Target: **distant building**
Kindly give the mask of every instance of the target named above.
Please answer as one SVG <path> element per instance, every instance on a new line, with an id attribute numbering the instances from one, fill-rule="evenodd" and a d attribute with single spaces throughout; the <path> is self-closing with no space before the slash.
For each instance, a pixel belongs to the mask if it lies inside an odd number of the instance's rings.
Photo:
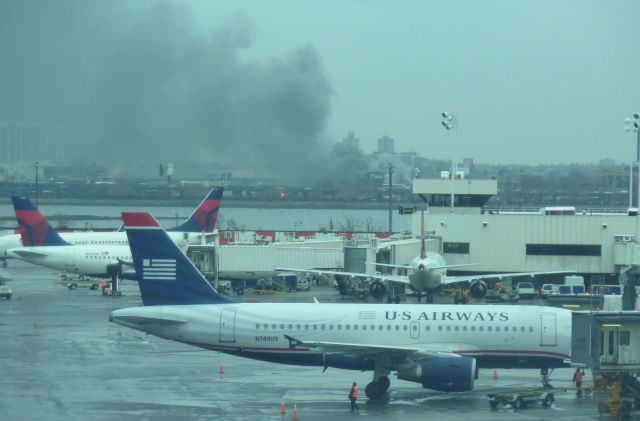
<path id="1" fill-rule="evenodd" d="M 36 161 L 60 163 L 66 161 L 67 149 L 66 127 L 63 125 L 46 125 L 30 124 L 8 123 L 0 123 L 0 162 L 16 164 L 22 162 L 32 162 Z"/>
<path id="2" fill-rule="evenodd" d="M 378 145 L 377 152 L 380 154 L 394 154 L 394 139 L 389 137 L 390 136 L 384 136 L 378 139 Z"/>
<path id="3" fill-rule="evenodd" d="M 341 141 L 346 145 L 355 149 L 359 149 L 359 139 L 355 137 L 353 132 L 352 131 L 348 132 L 348 136 Z"/>

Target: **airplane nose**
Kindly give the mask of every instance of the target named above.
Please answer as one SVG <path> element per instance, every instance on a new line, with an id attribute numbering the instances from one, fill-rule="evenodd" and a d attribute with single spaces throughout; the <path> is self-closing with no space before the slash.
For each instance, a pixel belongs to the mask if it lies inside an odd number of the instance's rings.
<path id="1" fill-rule="evenodd" d="M 420 271 L 424 271 L 425 270 L 425 266 L 422 264 L 421 263 L 418 267 L 419 272 Z"/>

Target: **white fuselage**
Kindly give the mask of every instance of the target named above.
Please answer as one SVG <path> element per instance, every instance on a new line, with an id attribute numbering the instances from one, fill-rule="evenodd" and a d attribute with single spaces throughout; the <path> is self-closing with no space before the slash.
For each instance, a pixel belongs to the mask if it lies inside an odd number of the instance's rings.
<path id="1" fill-rule="evenodd" d="M 231 303 L 210 305 L 151 306 L 122 309 L 113 312 L 111 318 L 116 323 L 172 340 L 246 357 L 283 363 L 307 365 L 326 365 L 327 355 L 313 348 L 291 347 L 286 335 L 307 343 L 317 341 L 358 345 L 410 347 L 433 352 L 447 352 L 475 358 L 479 367 L 511 367 L 546 368 L 563 366 L 570 359 L 571 313 L 567 310 L 550 307 L 495 305 L 456 305 L 330 304 Z M 352 368 L 361 369 L 361 365 L 355 364 Z"/>
<path id="2" fill-rule="evenodd" d="M 47 246 L 19 247 L 8 249 L 6 253 L 7 257 L 17 258 L 34 264 L 74 274 L 102 277 L 108 275 L 107 266 L 121 262 L 132 263 L 131 253 L 125 233 L 113 232 L 111 233 L 68 233 L 69 237 L 62 237 L 67 241 L 76 241 L 75 245 L 61 246 Z M 197 234 L 178 232 L 168 232 L 169 238 L 183 250 L 188 244 L 199 243 L 201 235 Z"/>
<path id="3" fill-rule="evenodd" d="M 411 284 L 418 291 L 432 292 L 436 290 L 440 287 L 442 280 L 446 278 L 446 268 L 441 268 L 447 264 L 444 258 L 440 254 L 432 252 L 427 252 L 425 258 L 421 258 L 420 256 L 415 257 L 409 264 L 413 269 L 409 270 L 408 277 Z"/>

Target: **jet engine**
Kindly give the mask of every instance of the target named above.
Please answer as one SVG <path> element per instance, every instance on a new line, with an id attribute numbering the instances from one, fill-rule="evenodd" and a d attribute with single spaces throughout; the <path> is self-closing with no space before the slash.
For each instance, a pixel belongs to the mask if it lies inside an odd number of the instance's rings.
<path id="1" fill-rule="evenodd" d="M 387 287 L 386 286 L 382 281 L 378 280 L 372 280 L 369 285 L 369 291 L 371 295 L 375 298 L 379 298 L 384 296 L 385 295 L 387 291 Z"/>
<path id="2" fill-rule="evenodd" d="M 416 363 L 398 368 L 397 375 L 399 379 L 421 383 L 423 388 L 446 392 L 460 392 L 473 390 L 476 370 L 476 362 L 474 358 L 468 357 L 435 357 L 421 360 Z"/>
<path id="3" fill-rule="evenodd" d="M 474 298 L 479 299 L 483 298 L 486 294 L 488 289 L 486 284 L 484 281 L 480 280 L 475 280 L 470 283 L 470 287 L 469 289 L 471 294 Z"/>

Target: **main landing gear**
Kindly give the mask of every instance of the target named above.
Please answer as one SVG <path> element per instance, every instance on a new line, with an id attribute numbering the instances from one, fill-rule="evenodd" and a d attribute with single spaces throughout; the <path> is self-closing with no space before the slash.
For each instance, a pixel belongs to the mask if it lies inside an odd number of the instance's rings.
<path id="1" fill-rule="evenodd" d="M 552 371 L 551 369 L 551 371 L 547 368 L 541 368 L 540 372 L 542 384 L 543 389 L 552 389 L 553 387 L 550 382 L 550 375 Z"/>
<path id="2" fill-rule="evenodd" d="M 366 396 L 370 399 L 375 400 L 382 398 L 387 391 L 390 385 L 390 381 L 389 376 L 385 375 L 375 380 L 375 379 L 366 386 L 365 391 Z"/>

